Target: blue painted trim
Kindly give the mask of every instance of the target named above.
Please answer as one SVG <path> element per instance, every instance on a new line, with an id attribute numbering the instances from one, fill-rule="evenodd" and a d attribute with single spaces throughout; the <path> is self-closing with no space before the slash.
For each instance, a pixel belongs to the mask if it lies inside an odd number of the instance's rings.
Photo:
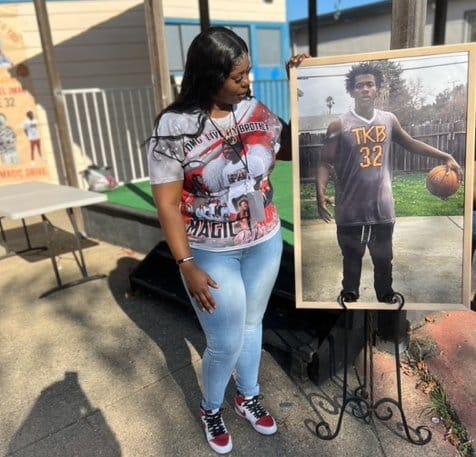
<path id="1" fill-rule="evenodd" d="M 169 18 L 165 18 L 165 24 L 168 25 L 200 25 L 200 24 L 199 20 L 193 19 L 185 19 Z"/>
<path id="2" fill-rule="evenodd" d="M 289 35 L 289 28 L 288 24 L 268 24 L 256 23 L 250 25 L 252 37 L 252 45 L 253 49 L 251 51 L 252 56 L 258 56 L 258 30 L 279 30 L 281 39 L 280 47 L 281 49 L 281 61 L 278 65 L 272 66 L 259 66 L 259 64 L 253 57 L 253 65 L 255 68 L 255 78 L 258 80 L 277 80 L 286 78 L 285 63 L 288 58 L 290 52 Z"/>
<path id="3" fill-rule="evenodd" d="M 252 60 L 252 64 L 254 71 L 254 75 L 256 80 L 268 79 L 272 80 L 286 79 L 285 62 L 289 59 L 291 46 L 290 41 L 289 23 L 278 23 L 256 22 L 252 23 L 241 21 L 211 21 L 211 25 L 222 26 L 248 27 L 250 32 L 250 37 L 251 47 L 250 52 Z M 260 29 L 273 29 L 281 31 L 281 46 L 282 64 L 275 66 L 260 66 L 258 60 L 258 44 L 257 31 Z M 165 25 L 199 25 L 199 20 L 174 18 L 165 18 Z M 180 72 L 174 72 L 174 74 L 180 74 Z"/>

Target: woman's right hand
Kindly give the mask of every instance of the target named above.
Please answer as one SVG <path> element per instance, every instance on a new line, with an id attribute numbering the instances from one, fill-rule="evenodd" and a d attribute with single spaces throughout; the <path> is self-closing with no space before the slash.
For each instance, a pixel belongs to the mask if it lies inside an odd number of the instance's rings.
<path id="1" fill-rule="evenodd" d="M 192 297 L 197 303 L 201 311 L 206 311 L 211 314 L 216 308 L 216 303 L 209 289 L 211 287 L 215 289 L 219 289 L 219 285 L 204 271 L 197 267 L 192 260 L 192 262 L 188 262 L 180 266 L 181 272 L 183 275 L 189 292 Z"/>
<path id="2" fill-rule="evenodd" d="M 179 208 L 183 191 L 183 181 L 175 181 L 173 182 L 153 185 L 152 188 L 154 199 L 158 210 L 159 220 L 166 239 L 172 253 L 175 258 L 185 258 L 190 257 L 190 250 L 188 243 L 183 217 Z M 182 274 L 185 280 L 188 291 L 192 297 L 197 303 L 200 309 L 212 313 L 216 308 L 216 304 L 210 292 L 210 287 L 218 289 L 218 284 L 203 271 L 196 266 L 192 259 L 187 259 L 186 263 L 181 263 L 179 267 Z"/>

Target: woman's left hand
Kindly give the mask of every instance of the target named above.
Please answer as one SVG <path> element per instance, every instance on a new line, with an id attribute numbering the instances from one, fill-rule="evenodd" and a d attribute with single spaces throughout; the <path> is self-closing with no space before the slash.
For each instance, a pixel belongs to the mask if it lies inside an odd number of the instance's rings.
<path id="1" fill-rule="evenodd" d="M 296 67 L 300 65 L 302 62 L 304 60 L 311 57 L 307 54 L 306 54 L 302 53 L 304 54 L 299 54 L 295 55 L 288 61 L 286 65 L 288 68 L 292 67 Z"/>
<path id="2" fill-rule="evenodd" d="M 310 57 L 308 54 L 298 54 L 291 57 L 291 58 L 286 64 L 286 71 L 289 78 L 289 69 L 292 67 L 298 67 L 302 62 L 304 60 Z"/>

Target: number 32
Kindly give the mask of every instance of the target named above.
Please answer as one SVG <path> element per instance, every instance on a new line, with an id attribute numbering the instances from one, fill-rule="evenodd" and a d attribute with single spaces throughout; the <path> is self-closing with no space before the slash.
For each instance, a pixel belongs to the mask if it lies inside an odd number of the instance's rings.
<path id="1" fill-rule="evenodd" d="M 366 146 L 361 147 L 360 152 L 362 155 L 362 160 L 359 165 L 363 168 L 376 167 L 382 167 L 383 149 L 381 145 L 376 145 L 371 148 Z"/>

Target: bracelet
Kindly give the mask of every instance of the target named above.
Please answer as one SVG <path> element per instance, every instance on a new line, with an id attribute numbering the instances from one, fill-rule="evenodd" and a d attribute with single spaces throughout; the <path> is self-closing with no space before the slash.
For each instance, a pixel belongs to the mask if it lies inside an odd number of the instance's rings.
<path id="1" fill-rule="evenodd" d="M 192 256 L 188 256 L 190 257 L 186 257 L 178 260 L 176 262 L 177 265 L 180 265 L 187 262 L 194 260 L 194 257 Z"/>

